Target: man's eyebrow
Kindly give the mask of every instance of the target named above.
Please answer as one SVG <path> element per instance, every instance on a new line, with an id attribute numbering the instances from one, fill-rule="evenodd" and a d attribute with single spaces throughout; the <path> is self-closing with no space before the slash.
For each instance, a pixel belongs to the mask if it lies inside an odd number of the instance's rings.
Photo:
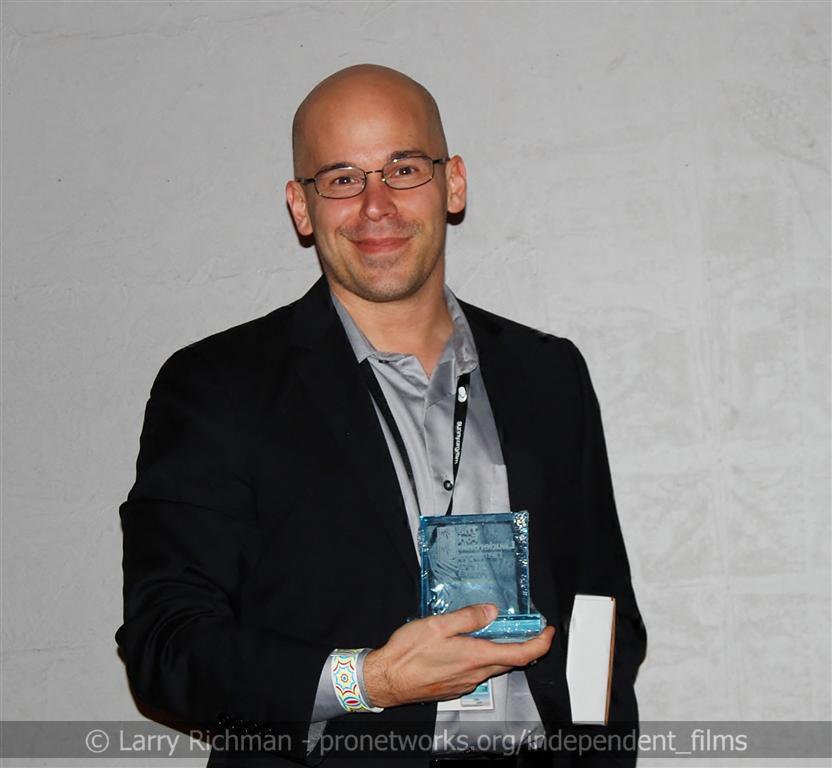
<path id="1" fill-rule="evenodd" d="M 345 161 L 341 161 L 333 163 L 323 166 L 316 171 L 316 174 L 332 170 L 353 167 L 357 167 L 353 163 Z"/>
<path id="2" fill-rule="evenodd" d="M 391 161 L 416 156 L 426 156 L 424 150 L 416 148 L 397 150 L 390 153 L 388 162 Z M 346 161 L 339 161 L 323 166 L 317 170 L 316 174 L 338 169 L 349 168 L 359 168 L 354 162 Z"/>
<path id="3" fill-rule="evenodd" d="M 405 158 L 413 156 L 426 155 L 424 150 L 416 148 L 410 149 L 398 150 L 390 154 L 390 160 L 393 160 Z"/>

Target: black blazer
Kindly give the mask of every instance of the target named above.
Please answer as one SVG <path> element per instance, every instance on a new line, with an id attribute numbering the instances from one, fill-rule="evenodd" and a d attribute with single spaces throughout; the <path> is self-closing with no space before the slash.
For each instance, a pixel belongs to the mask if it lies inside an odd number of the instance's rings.
<path id="1" fill-rule="evenodd" d="M 124 538 L 124 624 L 116 634 L 133 690 L 139 701 L 196 723 L 216 723 L 218 717 L 269 723 L 292 736 L 285 755 L 301 762 L 306 756 L 305 738 L 321 669 L 331 648 L 380 647 L 394 629 L 418 613 L 418 565 L 395 472 L 376 414 L 322 277 L 303 298 L 268 315 L 183 348 L 164 364 L 154 384 L 146 410 L 136 482 L 121 510 Z M 615 508 L 598 407 L 583 358 L 571 343 L 462 304 L 475 339 L 507 469 L 512 510 L 530 510 L 532 600 L 557 631 L 550 653 L 525 672 L 543 721 L 548 725 L 571 721 L 565 677 L 566 631 L 575 593 L 613 595 L 618 600 L 611 720 L 637 720 L 633 683 L 647 647 Z M 377 715 L 348 715 L 329 722 L 328 729 L 350 729 L 364 722 L 423 733 L 433 732 L 435 704 L 395 707 Z"/>

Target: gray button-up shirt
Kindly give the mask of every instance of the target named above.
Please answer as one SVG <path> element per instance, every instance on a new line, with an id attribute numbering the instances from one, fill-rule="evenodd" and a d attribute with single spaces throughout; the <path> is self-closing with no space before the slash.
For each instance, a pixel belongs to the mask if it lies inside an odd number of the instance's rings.
<path id="1" fill-rule="evenodd" d="M 414 495 L 404 463 L 386 421 L 375 407 L 401 487 L 414 544 L 418 551 L 419 515 L 441 515 L 446 512 L 451 492 L 445 484 L 452 480 L 452 430 L 455 393 L 459 375 L 471 373 L 468 411 L 462 452 L 454 494 L 453 514 L 473 514 L 509 511 L 508 482 L 497 431 L 479 366 L 473 335 L 456 298 L 446 286 L 445 297 L 453 323 L 453 332 L 430 378 L 415 355 L 376 351 L 344 307 L 333 295 L 334 305 L 359 363 L 368 358 L 400 432 L 412 467 L 418 500 Z M 434 753 L 458 752 L 466 746 L 499 753 L 513 739 L 513 745 L 545 732 L 523 672 L 515 671 L 492 679 L 494 710 L 438 711 Z M 312 720 L 321 721 L 343 713 L 332 686 L 328 660 L 322 671 Z"/>

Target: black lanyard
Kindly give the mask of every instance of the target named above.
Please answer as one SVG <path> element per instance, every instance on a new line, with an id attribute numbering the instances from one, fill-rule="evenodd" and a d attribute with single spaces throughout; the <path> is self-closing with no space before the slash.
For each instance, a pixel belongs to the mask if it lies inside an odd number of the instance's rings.
<path id="1" fill-rule="evenodd" d="M 412 466 L 401 434 L 379 383 L 372 368 L 368 357 L 359 365 L 368 388 L 391 433 L 404 465 L 417 507 L 421 510 Z M 451 494 L 445 515 L 452 514 L 453 500 L 460 461 L 470 393 L 470 373 L 464 373 L 458 379 L 455 394 L 452 443 L 452 470 L 453 474 Z"/>

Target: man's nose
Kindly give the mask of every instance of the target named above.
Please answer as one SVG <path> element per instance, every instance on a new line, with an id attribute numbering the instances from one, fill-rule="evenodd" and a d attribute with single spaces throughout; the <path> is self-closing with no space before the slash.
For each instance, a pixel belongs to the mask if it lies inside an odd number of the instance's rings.
<path id="1" fill-rule="evenodd" d="M 394 191 L 383 181 L 380 173 L 369 173 L 367 177 L 365 188 L 361 195 L 362 201 L 361 214 L 372 221 L 378 221 L 387 216 L 395 215 L 397 211 L 393 197 Z"/>

